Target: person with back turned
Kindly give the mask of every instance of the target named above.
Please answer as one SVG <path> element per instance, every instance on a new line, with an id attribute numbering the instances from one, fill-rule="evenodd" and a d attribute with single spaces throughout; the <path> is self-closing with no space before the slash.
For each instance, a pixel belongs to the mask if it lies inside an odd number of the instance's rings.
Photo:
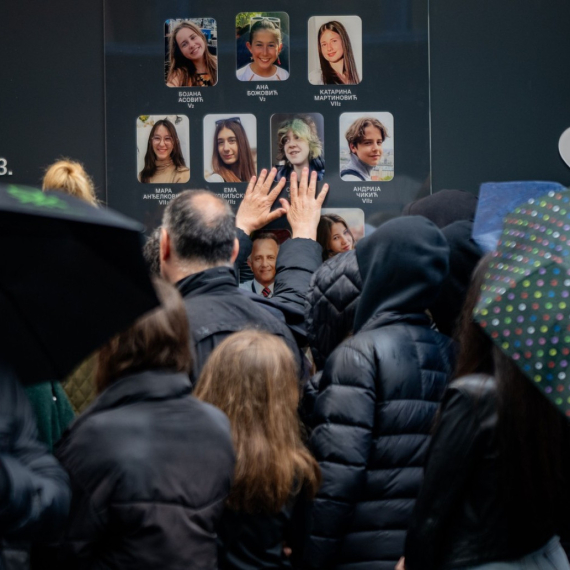
<path id="1" fill-rule="evenodd" d="M 239 253 L 239 243 L 236 236 L 236 220 L 228 203 L 208 191 L 196 190 L 181 193 L 167 205 L 162 223 L 160 253 L 162 274 L 170 283 L 175 283 L 183 297 L 190 323 L 195 355 L 194 378 L 197 379 L 204 364 L 213 349 L 229 335 L 245 328 L 256 328 L 274 334 L 283 339 L 295 355 L 300 371 L 304 368 L 303 359 L 293 336 L 284 320 L 274 316 L 262 306 L 250 299 L 239 290 L 233 265 Z M 297 189 L 296 179 L 291 182 L 291 204 L 282 199 L 282 207 L 272 212 L 267 208 L 260 223 L 266 224 L 287 212 L 294 240 L 315 240 L 320 211 L 327 187 L 316 197 L 316 177 L 309 178 L 306 170 Z M 269 189 L 276 173 L 275 168 L 266 179 L 264 171 L 254 189 L 249 188 L 246 197 L 261 192 L 265 194 L 265 203 L 272 204 L 284 182 L 269 193 Z M 238 223 L 244 231 L 251 228 L 244 215 L 238 212 Z"/>

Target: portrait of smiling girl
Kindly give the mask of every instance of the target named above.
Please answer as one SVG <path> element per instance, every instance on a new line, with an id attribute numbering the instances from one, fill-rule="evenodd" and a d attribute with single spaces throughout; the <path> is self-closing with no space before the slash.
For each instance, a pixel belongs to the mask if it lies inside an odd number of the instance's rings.
<path id="1" fill-rule="evenodd" d="M 338 215 L 332 213 L 322 215 L 319 222 L 317 230 L 317 242 L 322 246 L 322 259 L 324 261 L 338 254 L 354 249 L 355 243 L 355 239 L 345 219 Z"/>
<path id="2" fill-rule="evenodd" d="M 323 17 L 312 17 L 309 22 L 309 49 L 311 54 L 309 64 L 309 80 L 311 84 L 318 85 L 328 84 L 353 85 L 360 83 L 362 77 L 358 70 L 361 66 L 361 19 L 356 16 L 348 16 L 343 18 Z M 313 30 L 319 25 L 316 35 L 316 44 Z M 315 47 L 318 53 L 318 65 L 314 53 Z M 354 51 L 349 32 L 348 27 L 353 37 Z M 323 18 L 328 21 L 323 22 Z"/>
<path id="3" fill-rule="evenodd" d="M 281 67 L 279 56 L 283 48 L 281 28 L 282 23 L 280 18 L 264 16 L 251 17 L 249 36 L 246 46 L 251 55 L 251 62 L 237 70 L 236 75 L 239 81 L 277 81 L 289 79 L 289 72 Z"/>
<path id="4" fill-rule="evenodd" d="M 144 116 L 137 119 L 137 130 L 152 125 L 146 144 L 146 151 L 144 155 L 144 161 L 138 175 L 139 181 L 143 183 L 159 184 L 178 183 L 188 182 L 190 175 L 190 171 L 186 164 L 180 139 L 175 125 L 167 118 L 156 119 Z M 188 119 L 184 117 L 178 117 L 185 132 L 188 124 Z M 142 138 L 146 135 L 142 134 L 137 146 L 139 153 L 142 149 Z M 185 147 L 189 146 L 186 138 Z"/>
<path id="5" fill-rule="evenodd" d="M 193 86 L 206 87 L 215 85 L 217 81 L 217 57 L 210 53 L 206 36 L 203 30 L 194 22 L 190 20 L 185 20 L 176 25 L 169 35 L 168 64 L 168 72 L 166 82 L 168 87 L 180 87 Z M 215 33 L 215 25 L 214 28 L 206 30 L 209 34 Z M 211 19 L 204 18 L 201 22 Z"/>

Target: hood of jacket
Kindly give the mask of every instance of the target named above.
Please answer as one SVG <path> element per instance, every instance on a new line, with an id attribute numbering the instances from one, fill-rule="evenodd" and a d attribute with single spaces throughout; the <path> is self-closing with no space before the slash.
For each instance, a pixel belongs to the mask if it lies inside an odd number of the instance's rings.
<path id="1" fill-rule="evenodd" d="M 307 337 L 315 363 L 319 370 L 323 368 L 326 359 L 335 348 L 353 331 L 355 314 L 362 285 L 362 281 L 356 257 L 356 252 L 352 250 L 335 256 L 324 262 L 313 275 L 305 301 L 305 322 Z"/>
<path id="2" fill-rule="evenodd" d="M 478 199 L 476 195 L 466 191 L 451 189 L 445 189 L 407 204 L 402 211 L 402 216 L 423 216 L 435 223 L 440 229 L 458 220 L 474 220 Z"/>
<path id="3" fill-rule="evenodd" d="M 390 313 L 411 314 L 424 312 L 437 299 L 441 285 L 448 272 L 449 258 L 449 248 L 444 236 L 434 223 L 421 216 L 409 216 L 392 219 L 381 226 L 373 233 L 361 240 L 356 247 L 356 257 L 363 284 L 362 291 L 356 312 L 354 326 L 355 333 L 371 318 L 381 313 Z"/>
<path id="4" fill-rule="evenodd" d="M 440 331 L 448 336 L 452 336 L 456 328 L 458 319 L 466 297 L 471 281 L 472 273 L 484 253 L 472 238 L 473 221 L 462 220 L 452 223 L 441 230 L 444 235 L 450 248 L 449 264 L 449 273 L 442 285 L 440 295 L 433 305 L 429 307 L 434 321 Z"/>

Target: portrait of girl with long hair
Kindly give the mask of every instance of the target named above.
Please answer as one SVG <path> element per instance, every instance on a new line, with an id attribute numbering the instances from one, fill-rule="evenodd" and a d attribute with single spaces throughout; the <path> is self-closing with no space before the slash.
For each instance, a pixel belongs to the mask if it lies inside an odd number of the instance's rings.
<path id="1" fill-rule="evenodd" d="M 353 85 L 360 83 L 362 74 L 359 70 L 361 66 L 361 19 L 355 15 L 341 18 L 314 17 L 309 20 L 309 80 L 311 84 L 318 85 L 326 84 Z M 352 42 L 347 27 L 352 31 L 353 38 Z M 315 48 L 318 53 L 318 64 L 315 55 Z M 315 35 L 314 30 L 318 24 L 318 30 Z M 327 20 L 319 25 L 323 19 Z"/>
<path id="2" fill-rule="evenodd" d="M 317 230 L 317 242 L 322 246 L 322 259 L 325 261 L 338 254 L 353 250 L 355 246 L 355 239 L 345 219 L 334 213 L 321 215 Z"/>
<path id="3" fill-rule="evenodd" d="M 153 125 L 149 133 L 144 156 L 144 165 L 139 172 L 138 178 L 140 182 L 156 184 L 182 183 L 189 182 L 190 172 L 183 154 L 181 142 L 175 125 L 168 118 L 158 119 L 153 124 L 152 117 L 144 116 L 137 119 L 137 130 Z M 188 117 L 179 117 L 175 118 L 188 128 Z M 140 154 L 141 138 L 145 134 L 138 134 L 138 148 Z"/>
<path id="4" fill-rule="evenodd" d="M 204 118 L 204 145 L 205 179 L 209 182 L 248 182 L 256 172 L 256 161 L 254 157 L 256 150 L 256 140 L 255 135 L 256 123 L 255 116 L 249 114 L 237 116 L 229 116 L 209 115 Z M 213 126 L 213 140 L 210 138 Z M 209 144 L 213 146 L 209 153 Z M 207 161 L 211 156 L 211 162 Z"/>
<path id="5" fill-rule="evenodd" d="M 182 21 L 175 25 L 166 23 L 174 28 L 167 34 L 168 40 L 168 58 L 166 84 L 170 87 L 186 87 L 190 86 L 205 87 L 214 86 L 217 82 L 217 56 L 210 52 L 215 50 L 215 46 L 211 44 L 216 35 L 216 28 L 215 21 L 211 18 L 202 18 Z"/>

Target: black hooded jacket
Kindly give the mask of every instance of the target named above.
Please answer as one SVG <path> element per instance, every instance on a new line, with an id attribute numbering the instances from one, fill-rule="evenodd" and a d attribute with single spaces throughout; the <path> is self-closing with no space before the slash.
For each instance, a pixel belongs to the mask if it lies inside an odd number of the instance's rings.
<path id="1" fill-rule="evenodd" d="M 434 415 L 453 368 L 452 340 L 431 328 L 425 310 L 437 295 L 448 268 L 448 248 L 444 238 L 434 224 L 421 217 L 406 217 L 390 220 L 356 246 L 356 255 L 363 285 L 354 323 L 356 334 L 343 342 L 328 358 L 321 379 L 315 410 L 316 427 L 309 441 L 323 472 L 323 483 L 315 501 L 310 543 L 305 553 L 305 564 L 307 568 L 372 569 L 393 569 L 403 552 L 406 529 L 422 479 L 424 462 Z"/>
<path id="2" fill-rule="evenodd" d="M 457 327 L 460 314 L 470 285 L 473 272 L 482 256 L 483 252 L 472 238 L 473 222 L 466 220 L 455 221 L 441 230 L 444 235 L 450 248 L 450 262 L 449 273 L 442 285 L 440 295 L 429 308 L 433 318 L 439 330 L 445 334 L 453 336 Z"/>

